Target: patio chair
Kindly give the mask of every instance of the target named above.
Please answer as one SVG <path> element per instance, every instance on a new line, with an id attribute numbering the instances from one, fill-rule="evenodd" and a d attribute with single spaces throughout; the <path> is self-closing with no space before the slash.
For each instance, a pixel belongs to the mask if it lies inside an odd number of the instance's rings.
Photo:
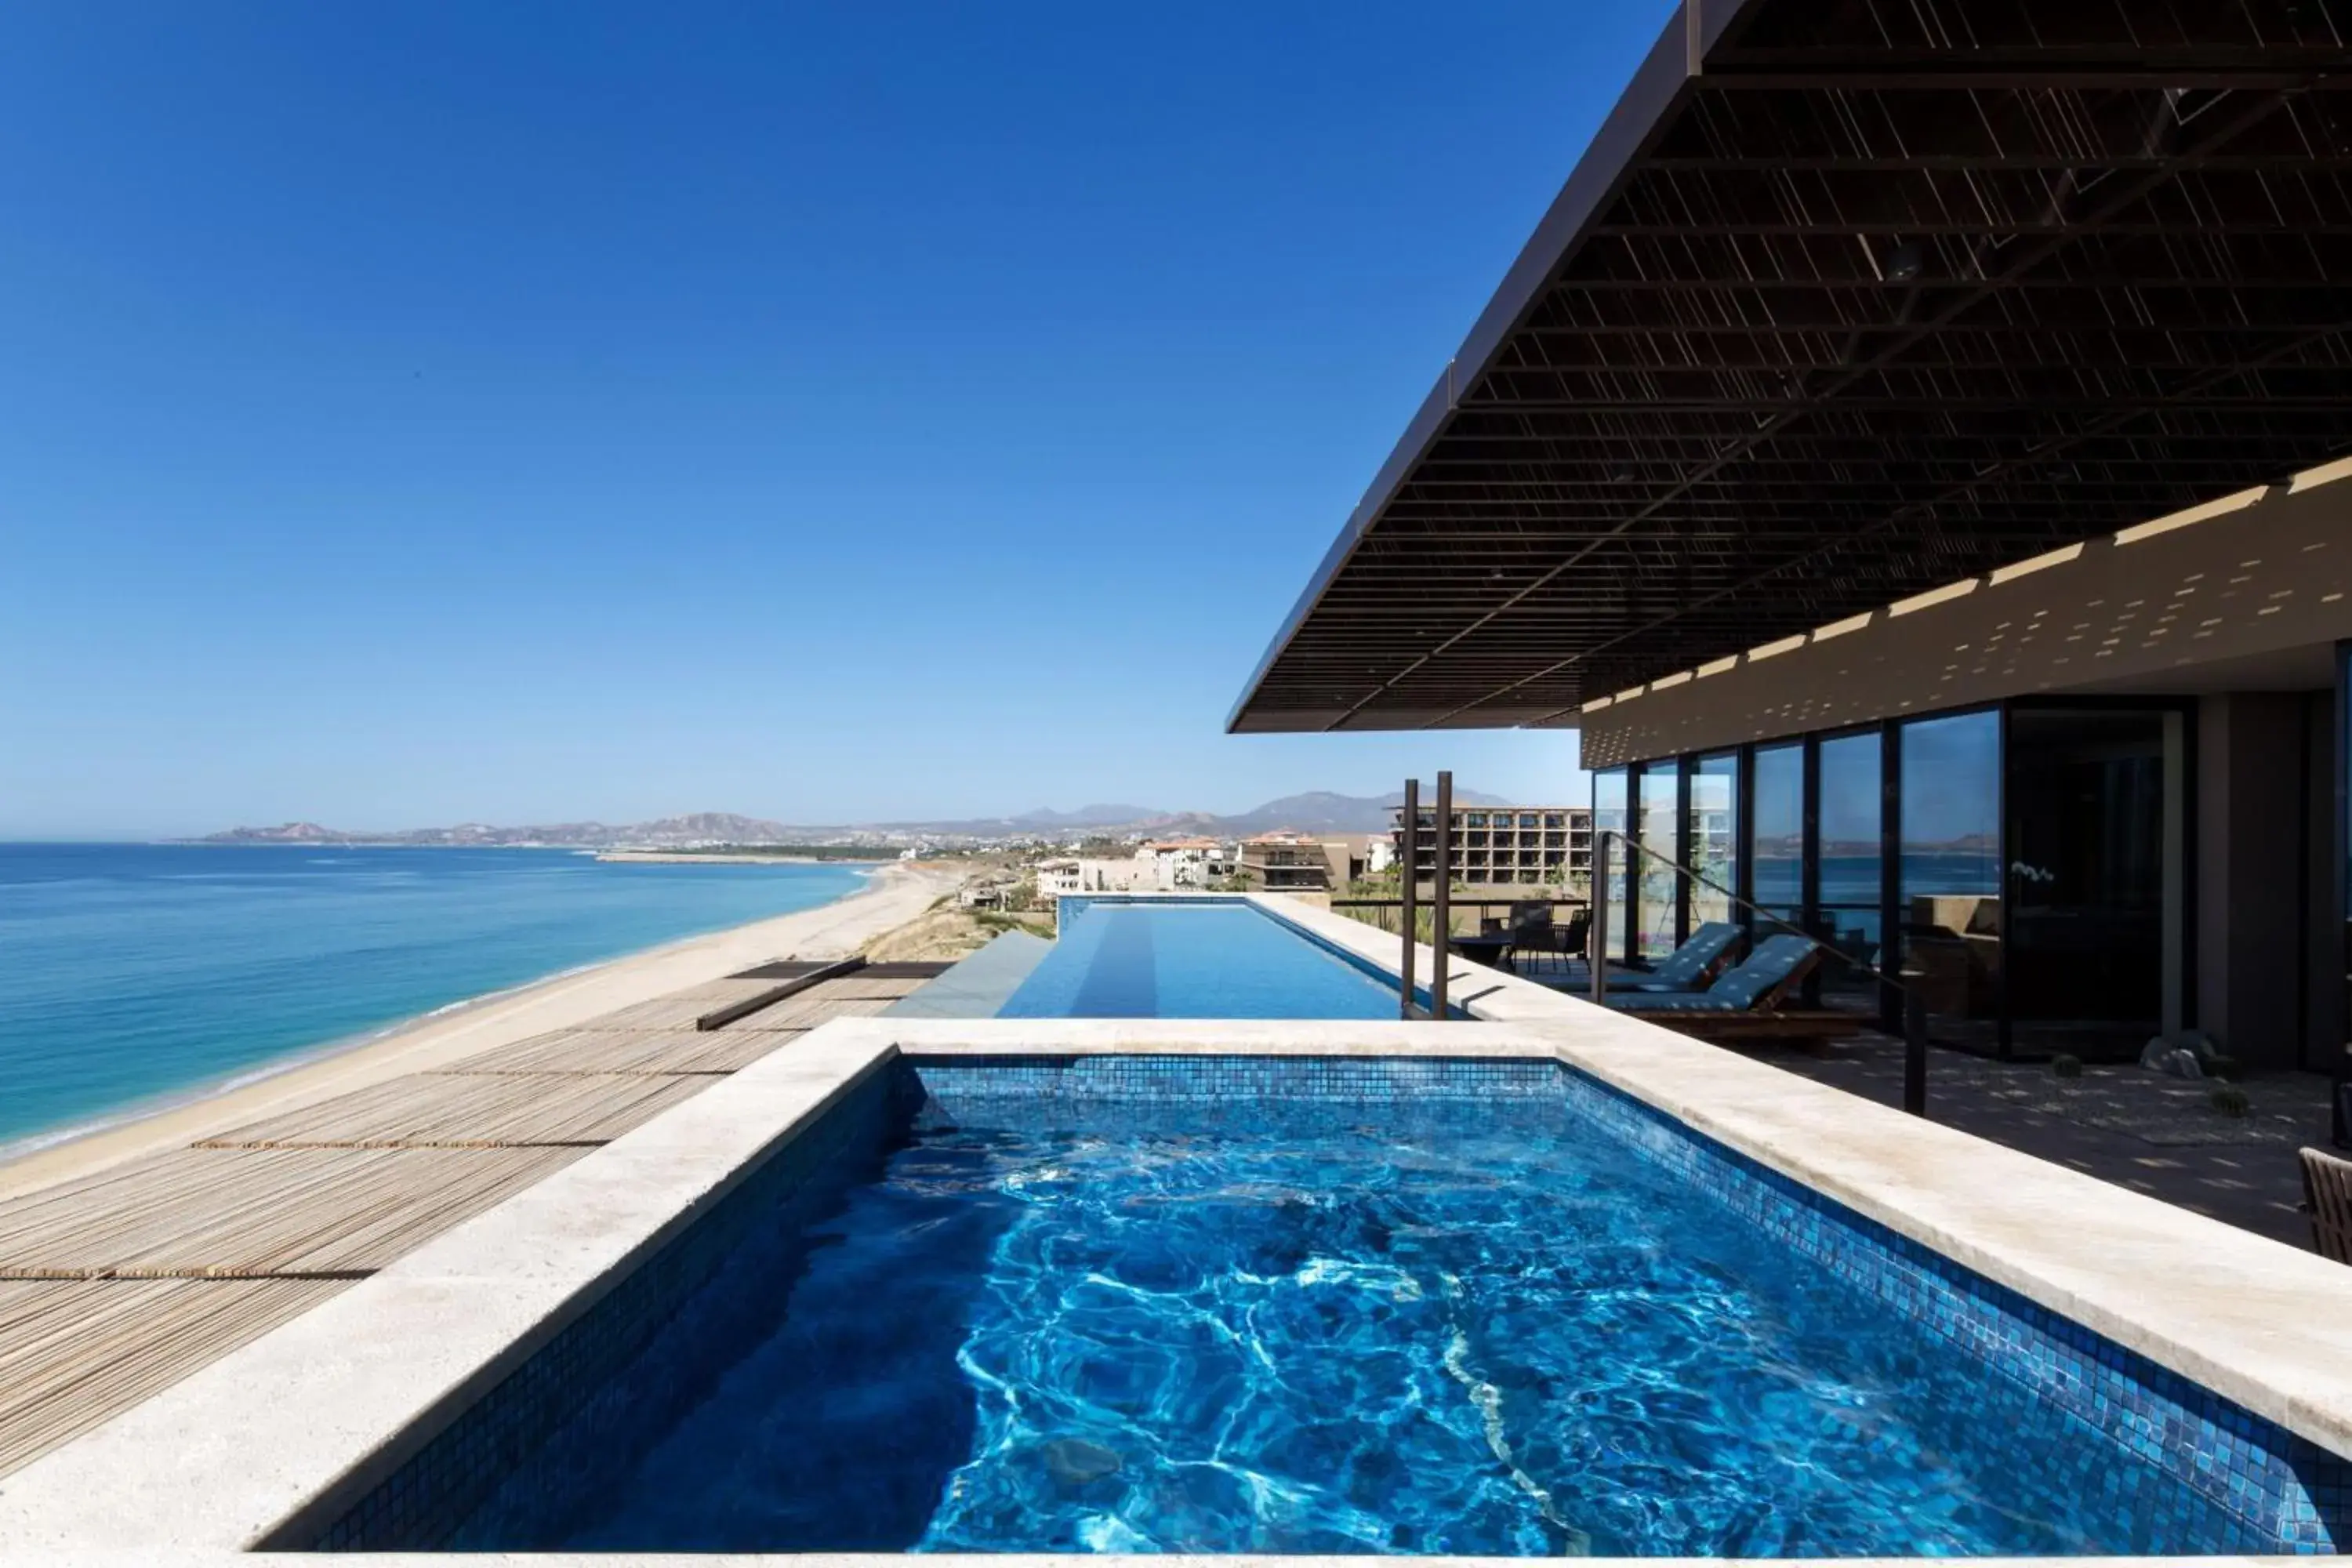
<path id="1" fill-rule="evenodd" d="M 1612 996 L 1608 1005 L 1616 1009 L 1647 1016 L 1664 1014 L 1742 1014 L 1769 1010 L 1822 961 L 1824 950 L 1819 942 L 1795 935 L 1777 935 L 1759 943 L 1747 960 L 1725 973 L 1707 989 L 1668 992 L 1633 991 Z"/>
<path id="2" fill-rule="evenodd" d="M 2352 1263 L 2352 1161 L 2315 1148 L 2306 1147 L 2299 1151 L 2305 1197 L 2313 1228 L 2315 1250 L 2326 1258 L 2344 1263 Z"/>
<path id="3" fill-rule="evenodd" d="M 1513 968 L 1517 969 L 1523 959 L 1533 963 L 1544 956 L 1560 952 L 1559 932 L 1551 919 L 1552 904 L 1548 900 L 1519 900 L 1512 905 L 1508 918 Z"/>

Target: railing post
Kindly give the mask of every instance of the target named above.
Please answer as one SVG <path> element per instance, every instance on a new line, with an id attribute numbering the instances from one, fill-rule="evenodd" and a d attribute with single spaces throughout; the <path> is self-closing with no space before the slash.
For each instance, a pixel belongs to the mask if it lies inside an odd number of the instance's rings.
<path id="1" fill-rule="evenodd" d="M 1606 956 L 1609 950 L 1608 889 L 1610 882 L 1610 841 L 1614 835 L 1609 830 L 1596 829 L 1592 854 L 1591 918 L 1588 929 L 1588 961 L 1590 969 L 1591 999 L 1595 1005 L 1606 1005 Z"/>
<path id="2" fill-rule="evenodd" d="M 1401 1016 L 1409 1022 L 1415 1017 L 1414 982 L 1417 911 L 1417 869 L 1419 792 L 1417 777 L 1406 780 L 1403 794 L 1401 883 L 1402 903 Z"/>
<path id="3" fill-rule="evenodd" d="M 1441 1022 L 1448 1017 L 1447 981 L 1449 969 L 1452 781 L 1450 771 L 1440 771 L 1436 776 L 1434 880 L 1433 906 L 1433 967 L 1431 982 L 1431 1017 Z"/>
<path id="4" fill-rule="evenodd" d="M 1924 976 L 1916 969 L 1906 969 L 1902 973 L 1905 1047 L 1905 1063 L 1902 1108 L 1906 1113 L 1925 1118 L 1927 1061 L 1927 1008 L 1924 993 L 1919 982 Z"/>

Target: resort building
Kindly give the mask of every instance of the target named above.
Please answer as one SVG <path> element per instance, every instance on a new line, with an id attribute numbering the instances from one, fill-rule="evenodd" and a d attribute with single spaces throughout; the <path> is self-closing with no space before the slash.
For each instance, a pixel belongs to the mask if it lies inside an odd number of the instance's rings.
<path id="1" fill-rule="evenodd" d="M 1602 899 L 1612 954 L 1661 955 L 1706 921 L 1800 927 L 1855 963 L 1912 973 L 1937 1040 L 1995 1055 L 2136 1056 L 2156 1036 L 2203 1040 L 2249 1068 L 2347 1074 L 2347 647 L 2352 637 L 2352 191 L 2312 163 L 2339 137 L 2318 54 L 2292 11 L 2199 14 L 1964 6 L 1965 26 L 1879 8 L 1694 0 L 1657 43 L 1403 434 L 1251 678 L 1228 723 L 1234 731 L 1575 728 L 1611 858 Z M 1830 992 L 1893 1010 L 1895 994 L 1849 966 Z"/>
<path id="2" fill-rule="evenodd" d="M 1163 892 L 1207 889 L 1213 880 L 1231 876 L 1234 861 L 1231 848 L 1208 837 L 1147 841 L 1138 848 L 1136 860 L 1150 867 L 1151 886 Z"/>
<path id="3" fill-rule="evenodd" d="M 1377 836 L 1358 836 L 1349 838 L 1323 838 L 1283 829 L 1253 837 L 1238 845 L 1237 874 L 1254 891 L 1330 893 L 1387 867 L 1388 843 Z"/>
<path id="4" fill-rule="evenodd" d="M 1251 889 L 1273 892 L 1328 892 L 1344 879 L 1344 866 L 1337 878 L 1325 843 L 1302 834 L 1278 831 L 1257 835 L 1242 841 L 1238 847 L 1238 874 Z"/>
<path id="5" fill-rule="evenodd" d="M 1454 880 L 1470 885 L 1532 884 L 1582 890 L 1590 886 L 1592 816 L 1589 805 L 1494 806 L 1455 809 L 1451 829 L 1450 862 Z M 1424 806 L 1420 813 L 1423 832 L 1419 848 L 1419 869 L 1423 878 L 1433 877 L 1436 864 L 1435 812 Z M 1395 809 L 1389 844 L 1391 857 L 1402 857 L 1402 808 Z M 1717 830 L 1728 833 L 1727 823 Z"/>

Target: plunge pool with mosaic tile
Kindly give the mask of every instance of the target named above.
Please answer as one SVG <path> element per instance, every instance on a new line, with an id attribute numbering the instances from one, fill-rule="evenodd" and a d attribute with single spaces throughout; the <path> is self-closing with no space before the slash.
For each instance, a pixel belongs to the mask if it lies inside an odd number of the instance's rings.
<path id="1" fill-rule="evenodd" d="M 899 1059 L 878 1070 L 410 1458 L 300 1545 L 370 1550 L 1156 1552 L 1503 1555 L 1872 1556 L 2333 1551 L 2346 1538 L 2352 1466 L 1553 1060 L 1083 1056 Z"/>

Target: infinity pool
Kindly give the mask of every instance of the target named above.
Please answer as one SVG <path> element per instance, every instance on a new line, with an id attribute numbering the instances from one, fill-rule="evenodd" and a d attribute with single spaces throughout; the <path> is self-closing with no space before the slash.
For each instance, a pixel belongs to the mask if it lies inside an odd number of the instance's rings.
<path id="1" fill-rule="evenodd" d="M 1397 1018 L 1399 1012 L 1397 987 L 1247 904 L 1237 901 L 1129 902 L 1064 900 L 1064 924 L 1054 950 L 1008 999 L 997 1016 L 1010 1017 Z"/>
<path id="2" fill-rule="evenodd" d="M 614 1294 L 688 1276 L 694 1236 L 719 1227 L 697 1286 L 616 1368 L 596 1372 L 597 1317 L 517 1373 L 518 1401 L 462 1422 L 376 1498 L 471 1497 L 447 1528 L 356 1526 L 330 1542 L 491 1550 L 1130 1552 L 1782 1556 L 2210 1552 L 2260 1545 L 2263 1464 L 2300 1464 L 2318 1485 L 2336 1475 L 2242 1411 L 2215 1428 L 2152 1369 L 2103 1342 L 2053 1341 L 2038 1318 L 2004 1319 L 1980 1342 L 1954 1337 L 1936 1301 L 1971 1300 L 1862 1222 L 1770 1198 L 1830 1238 L 1826 1253 L 1726 1207 L 1727 1159 L 1544 1064 L 1345 1065 L 1307 1084 L 1292 1066 L 1162 1060 L 1157 1065 L 906 1068 L 847 1117 L 860 1129 L 794 1196 L 740 1195 Z M 1396 1079 L 1378 1103 L 1316 1087 L 1377 1069 Z M 1118 1088 L 1090 1102 L 1060 1087 L 1091 1072 Z M 2235 1479 L 2200 1468 L 2189 1441 L 2217 1444 Z M 504 1468 L 467 1489 L 460 1468 L 488 1454 Z M 531 1415 L 570 1383 L 569 1415 Z M 1892 1297 L 1871 1269 L 1910 1268 Z M 596 1309 L 624 1324 L 643 1304 Z"/>

